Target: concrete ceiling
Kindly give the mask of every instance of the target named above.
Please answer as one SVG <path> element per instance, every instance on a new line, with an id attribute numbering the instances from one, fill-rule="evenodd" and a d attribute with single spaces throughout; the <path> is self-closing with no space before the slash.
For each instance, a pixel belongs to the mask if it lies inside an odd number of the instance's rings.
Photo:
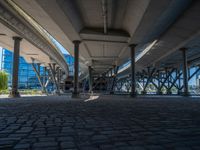
<path id="1" fill-rule="evenodd" d="M 42 63 L 47 65 L 47 64 L 51 62 L 51 59 L 50 61 L 49 56 L 44 53 L 39 49 L 33 45 L 28 41 L 25 39 L 24 38 L 21 42 L 20 47 L 20 55 L 23 56 L 28 63 L 32 63 L 32 59 L 30 58 L 34 58 L 38 63 Z M 1 23 L 0 24 L 0 46 L 7 49 L 11 51 L 13 51 L 14 47 L 14 42 L 13 37 L 16 36 L 20 36 L 15 32 L 10 29 Z"/>
<path id="2" fill-rule="evenodd" d="M 80 61 L 86 66 L 92 66 L 92 67 L 96 73 L 102 73 L 106 71 L 114 65 L 120 65 L 129 60 L 130 54 L 128 46 L 130 44 L 138 44 L 136 49 L 138 54 L 144 50 L 140 48 L 157 39 L 157 43 L 149 50 L 149 52 L 138 60 L 137 63 L 138 68 L 142 68 L 159 63 L 166 57 L 179 48 L 177 47 L 184 46 L 190 40 L 195 37 L 199 30 L 200 20 L 199 7 L 199 1 L 185 0 L 105 0 L 30 0 L 12 0 L 18 5 L 27 13 L 31 16 L 54 37 L 73 55 L 73 40 L 81 40 L 82 42 L 80 46 Z"/>
<path id="3" fill-rule="evenodd" d="M 153 66 L 157 66 L 165 64 L 172 64 L 171 62 L 167 62 L 167 60 L 173 61 L 173 64 L 181 63 L 180 60 L 182 55 L 180 54 L 179 49 L 183 47 L 189 47 L 188 54 L 192 53 L 194 54 L 198 52 L 197 49 L 200 49 L 200 47 L 199 42 L 195 42 L 193 41 L 198 41 L 199 40 L 200 32 L 200 10 L 199 12 L 200 6 L 200 1 L 194 1 L 190 6 L 173 24 L 159 39 L 157 43 L 152 47 L 151 51 L 141 59 L 140 59 L 138 63 L 143 65 L 141 66 L 147 66 L 151 65 Z M 193 48 L 194 43 L 195 43 L 195 49 Z M 177 57 L 176 57 L 179 53 L 180 55 L 181 56 Z M 190 57 L 190 55 L 187 56 Z"/>
<path id="4" fill-rule="evenodd" d="M 64 57 L 55 45 L 53 41 L 50 39 L 49 35 L 32 20 L 31 20 L 29 16 L 25 14 L 22 10 L 11 1 L 3 0 L 5 1 L 0 1 L 0 46 L 10 50 L 12 51 L 14 48 L 14 42 L 12 38 L 14 36 L 18 36 L 22 38 L 23 40 L 21 41 L 20 50 L 20 55 L 24 57 L 28 63 L 32 63 L 34 60 L 34 63 L 40 63 L 46 66 L 49 66 L 49 63 L 54 63 L 58 66 L 68 75 L 68 67 L 67 62 L 66 62 Z"/>

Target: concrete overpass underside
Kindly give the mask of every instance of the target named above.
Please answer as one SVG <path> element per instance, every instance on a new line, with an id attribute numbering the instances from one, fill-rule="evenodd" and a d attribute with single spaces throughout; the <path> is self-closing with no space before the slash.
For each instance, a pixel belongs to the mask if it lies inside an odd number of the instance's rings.
<path id="1" fill-rule="evenodd" d="M 200 2 L 196 0 L 165 0 L 163 1 L 153 0 L 83 0 L 32 0 L 5 0 L 0 3 L 12 12 L 12 8 L 17 8 L 21 10 L 35 21 L 66 48 L 75 58 L 74 91 L 75 95 L 79 93 L 79 81 L 83 83 L 89 83 L 89 91 L 93 91 L 97 85 L 94 82 L 98 83 L 104 80 L 104 89 L 108 90 L 112 93 L 116 89 L 117 81 L 125 77 L 130 84 L 132 96 L 137 94 L 137 85 L 143 78 L 143 93 L 149 83 L 154 84 L 158 91 L 162 89 L 162 85 L 169 90 L 180 80 L 184 80 L 177 90 L 188 95 L 188 80 L 194 76 L 188 75 L 188 68 L 199 65 L 199 38 L 200 28 L 199 15 Z M 175 79 L 166 85 L 167 78 L 176 72 L 177 74 Z M 119 67 L 128 62 L 132 62 L 128 66 L 122 69 Z M 152 81 L 156 79 L 156 83 Z"/>
<path id="2" fill-rule="evenodd" d="M 43 149 L 52 150 L 72 149 L 77 150 L 173 150 L 200 150 L 200 121 L 199 117 L 200 111 L 199 96 L 191 96 L 188 87 L 188 82 L 200 72 L 200 54 L 200 0 L 194 0 L 0 0 L 0 44 L 4 47 L 14 51 L 14 81 L 11 94 L 18 96 L 16 75 L 18 70 L 17 64 L 19 55 L 24 56 L 27 61 L 32 63 L 39 80 L 41 76 L 38 69 L 41 63 L 49 70 L 50 76 L 46 77 L 54 83 L 58 95 L 60 91 L 60 82 L 68 76 L 68 67 L 62 56 L 50 39 L 54 38 L 64 46 L 74 57 L 73 93 L 68 95 L 52 96 L 0 99 L 0 149 L 7 150 Z M 157 95 L 147 95 L 148 89 L 153 86 Z M 45 92 L 44 82 L 40 81 L 42 88 Z M 124 87 L 129 95 L 122 93 Z M 122 95 L 110 95 L 118 92 Z M 194 66 L 196 70 L 190 71 Z"/>
<path id="3" fill-rule="evenodd" d="M 56 46 L 51 36 L 47 32 L 46 30 L 42 28 L 26 14 L 22 10 L 17 7 L 13 5 L 8 5 L 5 1 L 1 1 L 0 8 L 0 43 L 2 47 L 14 52 L 13 60 L 13 64 L 12 83 L 13 83 L 12 87 L 12 91 L 10 95 L 11 97 L 15 97 L 19 96 L 17 86 L 18 88 L 18 77 L 17 77 L 19 65 L 19 56 L 23 56 L 26 61 L 27 62 L 33 65 L 33 68 L 37 75 L 38 79 L 44 93 L 46 91 L 45 86 L 49 83 L 50 79 L 56 86 L 58 89 L 58 82 L 65 80 L 69 73 L 67 64 L 64 57 Z M 40 75 L 40 69 L 42 65 L 44 68 L 44 73 Z"/>
<path id="4" fill-rule="evenodd" d="M 188 95 L 188 79 L 193 77 L 188 74 L 188 68 L 199 65 L 199 38 L 200 28 L 199 15 L 200 2 L 196 0 L 165 0 L 163 1 L 153 0 L 73 0 L 22 0 L 5 0 L 0 3 L 13 13 L 13 8 L 18 8 L 16 12 L 22 11 L 29 16 L 65 47 L 75 58 L 74 90 L 75 96 L 79 91 L 79 82 L 89 82 L 90 91 L 95 90 L 93 81 L 97 83 L 100 78 L 105 80 L 108 90 L 108 84 L 111 92 L 116 88 L 117 81 L 122 78 L 129 76 L 131 95 L 135 95 L 137 91 L 136 87 L 138 82 L 143 78 L 146 85 L 151 82 L 156 86 L 158 93 L 162 86 L 166 87 L 168 90 L 176 84 L 179 80 L 183 80 L 179 90 Z M 174 79 L 167 88 L 166 82 L 168 77 L 175 73 L 176 71 L 177 75 Z M 119 67 L 129 61 L 132 62 L 124 70 Z M 158 81 L 153 82 L 154 78 Z M 143 90 L 146 88 L 143 85 Z"/>

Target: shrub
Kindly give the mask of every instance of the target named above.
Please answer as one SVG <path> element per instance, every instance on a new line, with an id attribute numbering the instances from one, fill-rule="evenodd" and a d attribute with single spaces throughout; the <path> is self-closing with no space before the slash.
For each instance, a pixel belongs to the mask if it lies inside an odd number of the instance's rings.
<path id="1" fill-rule="evenodd" d="M 6 72 L 2 71 L 0 71 L 0 92 L 2 90 L 6 90 L 8 87 L 8 74 Z"/>

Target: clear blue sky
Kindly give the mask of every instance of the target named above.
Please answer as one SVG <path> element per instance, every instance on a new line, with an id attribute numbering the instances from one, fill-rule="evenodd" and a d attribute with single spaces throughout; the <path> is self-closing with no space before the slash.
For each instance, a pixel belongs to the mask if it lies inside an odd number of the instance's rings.
<path id="1" fill-rule="evenodd" d="M 58 42 L 53 38 L 53 40 L 59 49 L 63 54 L 69 54 L 69 52 Z"/>

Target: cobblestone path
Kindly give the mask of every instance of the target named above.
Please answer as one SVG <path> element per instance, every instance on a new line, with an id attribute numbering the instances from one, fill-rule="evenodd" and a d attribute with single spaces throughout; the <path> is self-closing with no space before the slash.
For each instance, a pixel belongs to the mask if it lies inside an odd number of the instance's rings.
<path id="1" fill-rule="evenodd" d="M 100 98 L 91 101 L 77 100 L 71 100 L 65 96 L 55 97 L 32 97 L 16 99 L 0 99 L 0 149 L 5 150 L 13 149 L 20 150 L 27 149 L 57 150 L 61 149 L 82 150 L 110 150 L 114 149 L 119 150 L 160 150 L 164 149 L 169 150 L 200 150 L 200 99 L 184 98 L 143 98 L 131 99 L 127 97 L 119 96 L 100 96 Z"/>

